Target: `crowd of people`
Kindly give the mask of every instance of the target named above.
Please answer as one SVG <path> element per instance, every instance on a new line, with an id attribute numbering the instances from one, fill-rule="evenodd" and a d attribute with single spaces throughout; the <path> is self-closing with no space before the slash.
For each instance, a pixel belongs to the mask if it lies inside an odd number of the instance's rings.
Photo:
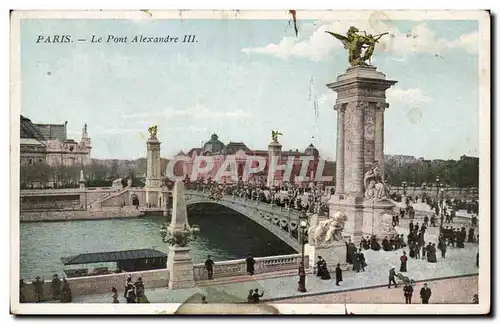
<path id="1" fill-rule="evenodd" d="M 58 274 L 54 274 L 51 284 L 51 296 L 44 296 L 44 287 L 45 281 L 42 277 L 37 276 L 35 280 L 30 283 L 34 286 L 33 287 L 35 302 L 41 302 L 45 300 L 50 299 L 54 301 L 59 301 L 62 303 L 70 303 L 72 300 L 72 293 L 67 279 L 63 277 L 62 280 L 59 278 Z M 26 291 L 26 284 L 22 278 L 20 281 L 20 303 L 28 302 Z"/>
<path id="2" fill-rule="evenodd" d="M 220 200 L 225 195 L 229 195 L 269 204 L 285 208 L 291 208 L 300 211 L 312 211 L 316 212 L 321 211 L 328 213 L 328 208 L 326 203 L 329 197 L 334 193 L 334 189 L 328 189 L 319 184 L 312 183 L 306 187 L 301 187 L 289 183 L 282 186 L 269 187 L 265 185 L 246 184 L 242 183 L 230 184 L 218 184 L 214 182 L 209 182 L 205 183 L 199 181 L 195 182 L 186 182 L 186 189 L 209 192 L 211 198 L 215 200 Z"/>

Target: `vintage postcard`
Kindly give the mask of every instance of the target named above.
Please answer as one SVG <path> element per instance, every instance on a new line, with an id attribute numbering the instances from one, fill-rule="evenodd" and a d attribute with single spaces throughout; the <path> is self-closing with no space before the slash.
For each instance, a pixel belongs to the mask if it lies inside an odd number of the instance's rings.
<path id="1" fill-rule="evenodd" d="M 305 11 L 288 9 L 268 11 L 12 11 L 11 16 L 11 312 L 15 314 L 484 314 L 490 313 L 490 14 L 486 11 Z"/>

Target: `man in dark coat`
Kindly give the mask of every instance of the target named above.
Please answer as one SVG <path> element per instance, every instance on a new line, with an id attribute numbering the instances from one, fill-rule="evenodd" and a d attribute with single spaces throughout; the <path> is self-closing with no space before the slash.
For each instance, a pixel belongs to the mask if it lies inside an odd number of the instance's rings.
<path id="1" fill-rule="evenodd" d="M 412 297 L 413 291 L 413 287 L 410 283 L 406 283 L 403 289 L 405 298 L 406 304 L 411 304 Z"/>
<path id="2" fill-rule="evenodd" d="M 210 255 L 208 255 L 208 257 L 206 261 L 205 262 L 205 268 L 207 271 L 208 275 L 208 279 L 211 280 L 213 279 L 213 273 L 214 261 L 212 260 Z"/>
<path id="3" fill-rule="evenodd" d="M 252 296 L 253 298 L 253 302 L 255 303 L 259 303 L 260 299 L 260 297 L 263 297 L 264 293 L 263 291 L 260 295 L 257 288 L 253 290 L 255 291 L 254 292 Z"/>
<path id="4" fill-rule="evenodd" d="M 431 290 L 432 289 L 428 288 L 427 283 L 424 283 L 424 287 L 420 290 L 420 297 L 422 300 L 422 304 L 428 304 L 429 300 L 431 296 Z"/>
<path id="5" fill-rule="evenodd" d="M 396 272 L 395 273 L 395 268 L 396 267 L 392 266 L 389 272 L 389 284 L 388 288 L 391 288 L 391 283 L 393 283 L 395 287 L 396 288 L 397 288 L 397 284 L 395 280 Z"/>
<path id="6" fill-rule="evenodd" d="M 52 289 L 52 297 L 55 301 L 56 300 L 60 299 L 61 291 L 61 282 L 57 274 L 54 274 L 51 287 Z"/>
<path id="7" fill-rule="evenodd" d="M 247 271 L 248 274 L 253 275 L 255 270 L 254 268 L 255 262 L 255 261 L 251 254 L 250 253 L 246 259 L 246 263 Z"/>
<path id="8" fill-rule="evenodd" d="M 341 270 L 340 265 L 338 262 L 336 269 L 335 268 L 336 276 L 336 285 L 339 286 L 339 283 L 343 281 L 342 274 L 342 268 Z"/>

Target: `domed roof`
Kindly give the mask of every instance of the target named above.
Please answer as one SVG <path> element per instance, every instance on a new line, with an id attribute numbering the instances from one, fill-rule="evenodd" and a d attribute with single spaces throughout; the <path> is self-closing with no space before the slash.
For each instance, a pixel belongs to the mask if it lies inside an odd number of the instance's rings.
<path id="1" fill-rule="evenodd" d="M 211 139 L 205 143 L 203 147 L 203 151 L 213 153 L 219 153 L 223 150 L 225 146 L 222 142 L 218 140 L 218 135 L 216 134 L 212 134 L 211 137 Z"/>
<path id="2" fill-rule="evenodd" d="M 319 155 L 319 151 L 315 148 L 313 144 L 312 143 L 306 148 L 305 153 L 308 155 Z"/>

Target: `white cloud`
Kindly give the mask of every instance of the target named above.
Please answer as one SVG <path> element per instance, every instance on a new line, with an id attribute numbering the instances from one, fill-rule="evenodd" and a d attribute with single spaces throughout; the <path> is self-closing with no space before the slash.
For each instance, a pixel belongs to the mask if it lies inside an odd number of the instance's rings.
<path id="1" fill-rule="evenodd" d="M 412 105 L 416 105 L 429 102 L 433 99 L 424 94 L 422 90 L 418 88 L 402 89 L 397 87 L 388 89 L 386 93 L 388 103 L 403 103 Z"/>
<path id="2" fill-rule="evenodd" d="M 343 49 L 342 43 L 324 31 L 330 31 L 344 34 L 350 26 L 355 26 L 360 30 L 371 34 L 390 33 L 382 38 L 377 45 L 377 51 L 389 52 L 404 58 L 408 53 L 420 52 L 434 54 L 439 54 L 444 50 L 452 48 L 465 50 L 470 53 L 476 53 L 478 48 L 478 36 L 477 32 L 462 35 L 456 39 L 450 41 L 443 38 L 438 38 L 435 32 L 429 28 L 426 23 L 420 23 L 409 31 L 400 31 L 394 26 L 381 21 L 339 21 L 333 22 L 319 21 L 311 28 L 312 24 L 308 24 L 305 32 L 299 34 L 299 37 L 285 37 L 277 44 L 271 43 L 261 47 L 241 49 L 246 53 L 266 54 L 285 59 L 296 57 L 307 58 L 313 61 L 321 61 L 331 55 L 333 51 Z"/>

